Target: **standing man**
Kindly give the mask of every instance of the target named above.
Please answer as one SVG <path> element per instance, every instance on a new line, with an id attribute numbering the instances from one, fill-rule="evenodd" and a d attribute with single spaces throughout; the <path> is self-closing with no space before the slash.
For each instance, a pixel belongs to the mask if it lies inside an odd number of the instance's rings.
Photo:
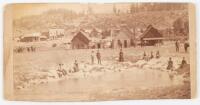
<path id="1" fill-rule="evenodd" d="M 30 50 L 28 46 L 27 49 L 28 53 Z"/>
<path id="2" fill-rule="evenodd" d="M 173 68 L 173 62 L 170 56 L 168 63 L 167 70 L 172 70 Z"/>
<path id="3" fill-rule="evenodd" d="M 185 53 L 186 51 L 187 53 L 189 45 L 186 41 L 184 44 Z"/>
<path id="4" fill-rule="evenodd" d="M 34 47 L 32 45 L 31 48 L 30 48 L 33 53 L 34 51 Z"/>
<path id="5" fill-rule="evenodd" d="M 101 64 L 101 55 L 98 49 L 96 55 L 98 62 L 98 64 Z"/>
<path id="6" fill-rule="evenodd" d="M 153 53 L 151 50 L 151 54 L 150 59 L 153 59 L 154 58 Z"/>
<path id="7" fill-rule="evenodd" d="M 187 63 L 185 59 L 185 57 L 183 57 L 180 67 L 181 68 L 183 68 Z"/>
<path id="8" fill-rule="evenodd" d="M 175 43 L 176 48 L 176 52 L 179 52 L 179 42 L 177 40 Z"/>
<path id="9" fill-rule="evenodd" d="M 146 52 L 144 52 L 143 57 L 144 61 L 146 58 Z"/>
<path id="10" fill-rule="evenodd" d="M 78 72 L 79 70 L 79 68 L 77 60 L 75 60 L 74 65 L 74 72 Z"/>
<path id="11" fill-rule="evenodd" d="M 120 49 L 119 58 L 119 62 L 123 62 L 124 60 L 123 53 L 122 49 Z"/>
<path id="12" fill-rule="evenodd" d="M 156 53 L 156 57 L 157 59 L 160 58 L 160 54 L 158 50 Z"/>
<path id="13" fill-rule="evenodd" d="M 92 51 L 91 54 L 91 64 L 94 64 L 94 58 L 95 54 L 94 56 L 94 51 Z"/>

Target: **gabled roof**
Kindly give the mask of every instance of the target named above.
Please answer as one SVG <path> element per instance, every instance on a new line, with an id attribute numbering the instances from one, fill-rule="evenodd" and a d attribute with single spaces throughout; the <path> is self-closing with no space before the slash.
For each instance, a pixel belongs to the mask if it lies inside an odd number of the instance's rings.
<path id="1" fill-rule="evenodd" d="M 89 33 L 84 31 L 80 31 L 76 34 L 81 33 L 82 33 L 86 38 L 90 40 L 92 38 L 89 37 Z"/>
<path id="2" fill-rule="evenodd" d="M 154 38 L 163 37 L 163 35 L 155 28 L 151 25 L 149 25 L 145 31 L 141 36 L 140 38 Z"/>
<path id="3" fill-rule="evenodd" d="M 123 38 L 128 37 L 126 38 L 131 38 L 133 34 L 132 33 L 128 28 L 123 28 L 121 29 L 116 31 L 112 33 L 112 37 L 117 38 Z"/>
<path id="4" fill-rule="evenodd" d="M 78 31 L 80 32 L 77 32 L 75 36 L 73 37 L 71 41 L 76 40 L 74 39 L 78 38 L 84 42 L 87 43 L 90 41 L 89 35 L 86 33 L 82 31 Z"/>

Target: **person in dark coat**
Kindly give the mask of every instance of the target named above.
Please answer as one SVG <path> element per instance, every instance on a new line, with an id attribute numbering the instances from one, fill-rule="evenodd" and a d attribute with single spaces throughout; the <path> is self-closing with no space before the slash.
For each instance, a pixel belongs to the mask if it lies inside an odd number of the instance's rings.
<path id="1" fill-rule="evenodd" d="M 28 46 L 27 49 L 28 53 L 30 50 L 30 48 Z"/>
<path id="2" fill-rule="evenodd" d="M 98 62 L 98 64 L 101 64 L 101 55 L 98 49 L 96 55 Z"/>
<path id="3" fill-rule="evenodd" d="M 65 64 L 59 64 L 59 67 L 57 71 L 58 76 L 61 77 L 65 75 L 66 75 L 66 73 L 64 69 L 62 69 L 62 66 Z"/>
<path id="4" fill-rule="evenodd" d="M 179 42 L 177 40 L 175 43 L 176 48 L 176 52 L 179 52 Z"/>
<path id="5" fill-rule="evenodd" d="M 172 70 L 173 68 L 173 62 L 170 56 L 168 63 L 167 70 Z"/>
<path id="6" fill-rule="evenodd" d="M 183 57 L 180 67 L 181 68 L 183 68 L 187 63 L 185 59 L 185 57 Z"/>
<path id="7" fill-rule="evenodd" d="M 146 52 L 144 52 L 143 56 L 143 60 L 144 59 L 148 58 L 146 57 L 146 55 L 147 57 Z"/>
<path id="8" fill-rule="evenodd" d="M 185 42 L 184 45 L 185 52 L 189 52 L 188 51 L 189 44 Z"/>
<path id="9" fill-rule="evenodd" d="M 151 54 L 150 59 L 153 59 L 154 58 L 153 53 L 151 50 Z"/>
<path id="10" fill-rule="evenodd" d="M 120 50 L 119 57 L 119 62 L 124 62 L 123 52 L 121 48 Z"/>
<path id="11" fill-rule="evenodd" d="M 160 58 L 160 54 L 158 50 L 156 53 L 156 58 Z"/>

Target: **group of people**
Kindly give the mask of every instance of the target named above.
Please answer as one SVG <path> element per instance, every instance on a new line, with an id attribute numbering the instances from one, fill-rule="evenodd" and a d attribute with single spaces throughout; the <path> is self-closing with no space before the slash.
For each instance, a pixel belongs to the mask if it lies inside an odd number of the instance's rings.
<path id="1" fill-rule="evenodd" d="M 124 62 L 124 56 L 122 48 L 121 47 L 119 54 L 119 62 Z M 99 50 L 98 49 L 96 54 L 97 62 L 99 64 L 101 64 L 101 54 Z M 91 64 L 94 64 L 95 55 L 93 50 L 91 53 Z"/>
<path id="2" fill-rule="evenodd" d="M 21 47 L 21 46 L 17 48 L 16 47 L 15 52 L 20 53 L 21 53 L 25 51 L 30 52 L 35 52 L 36 50 L 36 48 L 32 46 L 28 47 Z"/>
<path id="3" fill-rule="evenodd" d="M 170 57 L 168 62 L 167 69 L 168 70 L 173 70 L 174 68 L 173 62 L 171 57 Z M 183 68 L 187 63 L 185 59 L 185 57 L 183 57 L 182 61 L 179 68 Z"/>
<path id="4" fill-rule="evenodd" d="M 32 46 L 31 47 L 27 47 L 27 52 L 35 52 L 36 50 L 36 48 Z"/>
<path id="5" fill-rule="evenodd" d="M 71 73 L 80 71 L 78 62 L 79 61 L 75 60 L 73 66 L 73 70 L 68 71 Z M 96 54 L 97 62 L 99 64 L 101 64 L 101 54 L 99 50 L 98 49 Z M 94 64 L 95 54 L 93 50 L 91 53 L 91 64 Z M 62 65 L 61 64 L 61 66 L 62 66 Z"/>
<path id="6" fill-rule="evenodd" d="M 101 64 L 101 54 L 99 50 L 97 50 L 96 55 L 98 65 L 99 64 Z M 95 54 L 93 50 L 91 53 L 91 64 L 94 64 Z"/>
<path id="7" fill-rule="evenodd" d="M 143 57 L 142 59 L 148 61 L 151 59 L 155 58 L 154 57 L 158 59 L 159 57 L 160 59 L 160 53 L 161 52 L 157 51 L 155 56 L 153 55 L 153 51 L 151 51 L 150 56 L 147 56 L 146 52 L 144 52 Z"/>
<path id="8" fill-rule="evenodd" d="M 58 76 L 61 77 L 67 75 L 67 73 L 65 69 L 63 69 L 63 65 L 65 65 L 61 63 L 60 65 L 59 63 L 59 67 L 57 71 Z"/>
<path id="9" fill-rule="evenodd" d="M 175 42 L 176 52 L 179 52 L 180 46 L 180 42 L 178 40 Z M 188 52 L 189 43 L 188 42 L 184 42 L 184 51 L 187 52 Z"/>
<path id="10" fill-rule="evenodd" d="M 151 51 L 150 56 L 147 56 L 146 52 L 144 52 L 143 57 L 144 60 L 149 61 L 151 59 L 156 58 L 156 59 L 160 58 L 160 52 L 158 51 L 157 50 L 155 56 L 153 55 L 153 51 Z M 61 75 L 65 75 L 67 74 L 65 70 L 63 69 L 62 68 L 63 64 L 59 64 L 59 69 L 57 70 L 58 72 L 59 77 L 63 76 Z M 170 56 L 167 67 L 166 69 L 169 70 L 173 70 L 174 67 L 173 62 L 171 57 Z M 73 70 L 71 71 L 68 72 L 78 72 L 79 70 L 79 65 L 77 60 L 76 59 L 73 66 Z M 100 64 L 101 64 L 101 54 L 99 50 L 98 49 L 96 53 L 97 63 Z M 122 49 L 120 49 L 119 56 L 119 62 L 124 62 L 124 54 Z M 185 58 L 184 56 L 180 65 L 180 68 L 183 68 L 187 63 L 185 59 Z M 91 53 L 91 64 L 94 64 L 95 54 L 93 50 Z"/>
<path id="11" fill-rule="evenodd" d="M 60 63 L 59 65 L 58 63 L 59 67 L 57 70 L 58 77 L 61 78 L 63 76 L 67 75 L 68 73 L 67 72 L 63 67 L 64 64 Z M 73 70 L 70 69 L 68 72 L 71 73 L 78 72 L 79 70 L 79 66 L 77 61 L 76 59 L 73 66 Z"/>
<path id="12" fill-rule="evenodd" d="M 14 50 L 14 51 L 18 53 L 21 53 L 26 49 L 22 47 L 19 47 Z"/>
<path id="13" fill-rule="evenodd" d="M 96 54 L 97 64 L 101 64 L 100 65 L 102 64 L 101 59 L 101 54 L 99 50 L 97 50 Z M 123 50 L 121 49 L 120 48 L 119 57 L 119 62 L 123 62 L 124 60 Z M 79 71 L 79 68 L 77 60 L 75 60 L 73 68 L 74 73 L 75 72 Z M 93 50 L 91 53 L 91 64 L 94 64 L 95 58 L 95 53 Z"/>

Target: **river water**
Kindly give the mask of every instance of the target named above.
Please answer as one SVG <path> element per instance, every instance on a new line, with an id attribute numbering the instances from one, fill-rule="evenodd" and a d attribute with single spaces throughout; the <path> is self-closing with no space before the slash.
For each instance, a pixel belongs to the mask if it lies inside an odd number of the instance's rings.
<path id="1" fill-rule="evenodd" d="M 73 78 L 69 78 L 67 77 L 57 81 L 41 84 L 32 87 L 27 89 L 21 90 L 16 91 L 16 94 L 21 95 L 25 94 L 34 95 L 44 95 L 42 96 L 54 95 L 54 96 L 58 95 L 62 98 L 64 94 L 68 99 L 70 95 L 73 98 L 77 98 L 78 96 L 81 100 L 81 98 L 86 97 L 86 98 L 91 97 L 91 94 L 105 93 L 106 92 L 111 94 L 117 90 L 117 91 L 121 91 L 139 89 L 149 89 L 157 87 L 165 87 L 179 85 L 183 84 L 182 79 L 180 76 L 175 76 L 172 78 L 170 78 L 169 73 L 164 71 L 154 70 L 148 69 L 150 70 L 141 70 L 138 68 L 132 68 L 132 69 L 119 72 L 104 72 L 104 74 L 91 77 Z"/>

